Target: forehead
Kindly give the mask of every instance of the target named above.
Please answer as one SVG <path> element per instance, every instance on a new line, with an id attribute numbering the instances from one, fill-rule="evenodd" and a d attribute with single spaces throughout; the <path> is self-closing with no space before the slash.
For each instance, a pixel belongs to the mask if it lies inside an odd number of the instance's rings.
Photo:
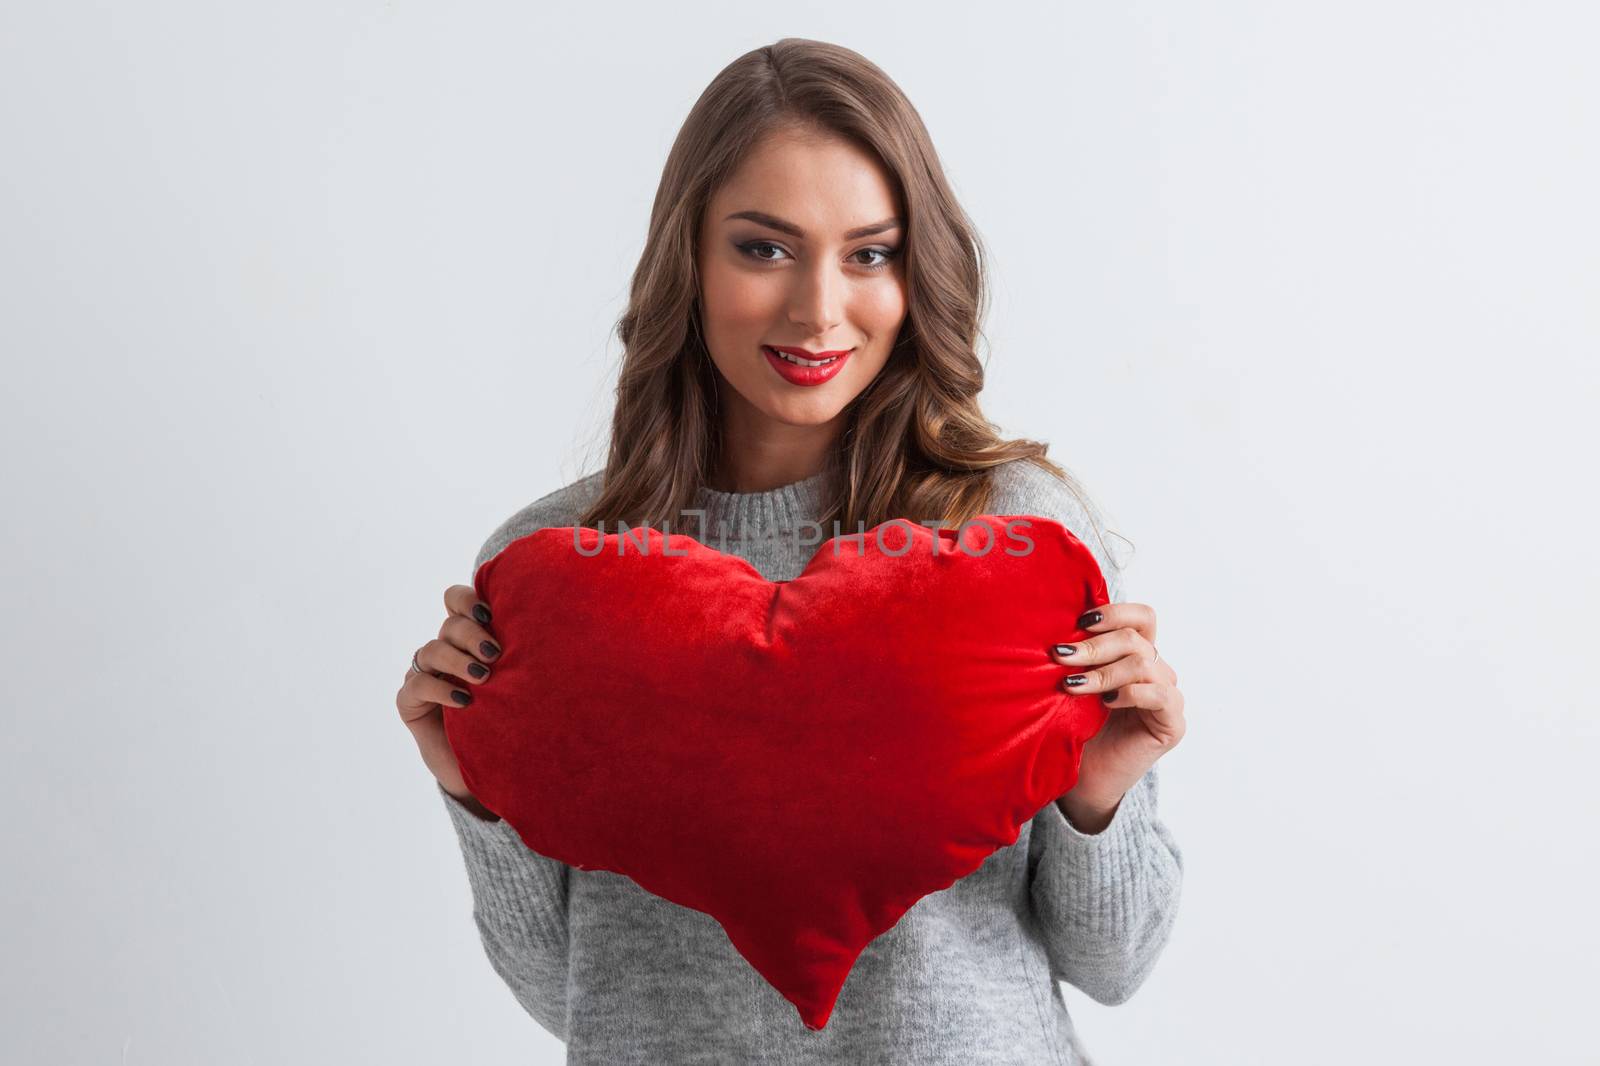
<path id="1" fill-rule="evenodd" d="M 768 135 L 753 148 L 730 179 L 714 194 L 707 220 L 717 225 L 731 211 L 760 210 L 796 223 L 808 233 L 829 236 L 900 213 L 890 174 L 870 151 L 842 137 L 814 133 L 806 134 L 784 131 Z"/>

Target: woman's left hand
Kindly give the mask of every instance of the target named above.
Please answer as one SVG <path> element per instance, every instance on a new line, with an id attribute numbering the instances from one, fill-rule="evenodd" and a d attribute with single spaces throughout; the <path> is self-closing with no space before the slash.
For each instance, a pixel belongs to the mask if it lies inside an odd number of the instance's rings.
<path id="1" fill-rule="evenodd" d="M 1095 635 L 1072 644 L 1053 646 L 1052 660 L 1075 671 L 1061 682 L 1063 690 L 1077 694 L 1098 693 L 1113 713 L 1101 730 L 1083 746 L 1077 784 L 1058 801 L 1071 821 L 1084 832 L 1097 833 L 1110 822 L 1123 796 L 1162 755 L 1177 745 L 1185 733 L 1184 698 L 1177 686 L 1177 674 L 1156 651 L 1156 614 L 1150 606 L 1139 603 L 1115 603 L 1091 610 L 1078 619 L 1078 626 Z M 1067 684 L 1074 677 L 1081 677 L 1081 683 Z"/>

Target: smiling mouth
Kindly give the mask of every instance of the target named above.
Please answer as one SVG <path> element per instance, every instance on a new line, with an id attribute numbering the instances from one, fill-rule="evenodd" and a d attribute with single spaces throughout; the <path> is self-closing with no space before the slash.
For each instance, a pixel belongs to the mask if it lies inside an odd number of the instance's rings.
<path id="1" fill-rule="evenodd" d="M 818 360 L 807 359 L 767 346 L 763 346 L 766 351 L 779 358 L 796 365 L 806 367 L 816 367 L 825 366 L 833 363 L 843 356 L 837 355 Z"/>

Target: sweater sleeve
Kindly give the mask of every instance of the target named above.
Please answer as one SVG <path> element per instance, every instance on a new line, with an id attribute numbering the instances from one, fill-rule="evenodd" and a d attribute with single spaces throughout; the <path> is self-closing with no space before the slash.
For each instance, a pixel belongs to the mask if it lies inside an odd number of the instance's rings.
<path id="1" fill-rule="evenodd" d="M 522 1006 L 540 1025 L 560 1039 L 566 1040 L 568 944 L 567 905 L 568 866 L 528 848 L 514 829 L 504 820 L 489 821 L 478 817 L 436 783 L 460 844 L 473 900 L 473 916 L 488 960 Z"/>
<path id="2" fill-rule="evenodd" d="M 1158 812 L 1158 767 L 1154 764 L 1122 799 L 1110 823 L 1099 833 L 1087 834 L 1072 826 L 1054 800 L 1031 820 L 1028 866 L 1030 905 L 1044 939 L 1053 977 L 1071 983 L 1101 1004 L 1114 1005 L 1128 1000 L 1151 972 L 1168 939 L 1178 912 L 1183 866 L 1182 851 Z M 1027 494 L 1037 513 L 1063 521 L 1090 548 L 1106 577 L 1109 603 L 1126 601 L 1125 566 L 1108 553 L 1105 517 L 1090 496 L 1067 491 L 1059 480 L 1048 479 L 1044 488 Z"/>
<path id="3" fill-rule="evenodd" d="M 1032 819 L 1029 844 L 1030 904 L 1042 932 L 1053 978 L 1065 980 L 1102 1004 L 1113 1005 L 1127 1001 L 1149 975 L 1166 943 L 1178 911 L 1182 877 L 1182 853 L 1173 835 L 1157 815 L 1158 771 L 1153 765 L 1123 798 L 1107 828 L 1088 835 L 1073 827 L 1053 800 Z"/>
<path id="4" fill-rule="evenodd" d="M 564 1042 L 567 1034 L 567 985 L 569 950 L 568 893 L 571 866 L 530 849 L 507 821 L 481 819 L 436 784 L 460 844 L 473 900 L 473 916 L 488 960 L 522 1006 L 535 1021 Z M 518 538 L 540 529 L 572 524 L 602 486 L 602 470 L 542 496 L 505 519 L 482 544 L 472 563 L 473 581 L 484 563 Z"/>

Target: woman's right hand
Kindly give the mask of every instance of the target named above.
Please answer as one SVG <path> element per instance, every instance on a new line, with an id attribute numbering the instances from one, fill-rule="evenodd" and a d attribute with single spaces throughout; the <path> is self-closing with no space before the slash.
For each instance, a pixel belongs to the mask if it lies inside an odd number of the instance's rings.
<path id="1" fill-rule="evenodd" d="M 443 789 L 481 818 L 498 821 L 498 817 L 482 805 L 467 788 L 445 730 L 442 705 L 447 701 L 455 708 L 471 704 L 471 687 L 489 680 L 488 664 L 502 653 L 487 625 L 492 618 L 488 606 L 478 598 L 473 586 L 451 585 L 444 594 L 447 616 L 436 637 L 417 650 L 415 658 L 424 672 L 419 674 L 408 663 L 405 679 L 396 697 L 401 718 L 411 731 L 424 761 Z"/>

